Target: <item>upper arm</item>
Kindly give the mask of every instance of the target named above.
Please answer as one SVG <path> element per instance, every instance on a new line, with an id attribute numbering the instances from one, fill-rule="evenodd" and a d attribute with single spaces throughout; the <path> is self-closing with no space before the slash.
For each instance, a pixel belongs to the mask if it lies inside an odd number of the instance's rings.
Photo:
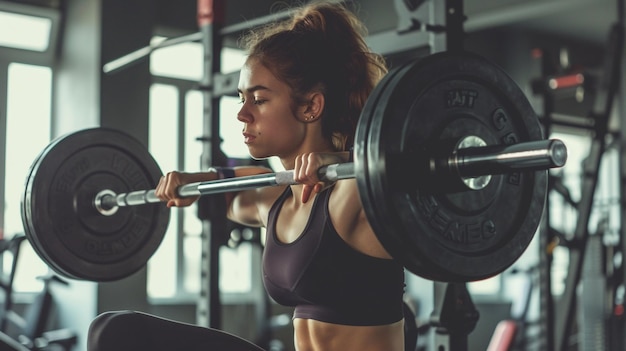
<path id="1" fill-rule="evenodd" d="M 264 221 L 262 219 L 260 213 L 258 200 L 259 196 L 256 189 L 254 190 L 250 190 L 242 191 L 232 194 L 231 200 L 227 197 L 228 208 L 227 213 L 228 219 L 241 224 L 253 227 L 258 227 L 263 226 Z"/>
<path id="2" fill-rule="evenodd" d="M 226 193 L 227 213 L 228 219 L 244 225 L 256 227 L 265 226 L 265 221 L 262 209 L 265 203 L 264 198 L 265 188 L 257 188 L 259 189 L 244 190 L 236 192 Z M 236 177 L 249 176 L 260 174 L 271 173 L 271 169 L 263 167 L 238 167 L 234 169 Z"/>

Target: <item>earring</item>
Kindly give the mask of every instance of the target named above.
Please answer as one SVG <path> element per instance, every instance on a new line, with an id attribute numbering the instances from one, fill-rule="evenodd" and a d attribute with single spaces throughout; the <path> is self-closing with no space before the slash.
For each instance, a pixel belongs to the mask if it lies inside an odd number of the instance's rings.
<path id="1" fill-rule="evenodd" d="M 313 115 L 309 115 L 311 116 L 305 117 L 306 122 L 307 121 L 312 120 L 316 117 Z"/>

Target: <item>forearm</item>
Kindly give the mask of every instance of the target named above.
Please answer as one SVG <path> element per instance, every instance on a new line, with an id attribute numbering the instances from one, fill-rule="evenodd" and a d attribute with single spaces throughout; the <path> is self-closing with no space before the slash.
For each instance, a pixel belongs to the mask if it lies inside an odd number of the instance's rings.
<path id="1" fill-rule="evenodd" d="M 184 177 L 186 183 L 191 183 L 211 181 L 221 179 L 255 175 L 259 174 L 270 173 L 273 171 L 269 168 L 257 166 L 239 166 L 237 167 L 210 167 L 207 171 L 195 172 L 187 172 L 181 173 Z"/>

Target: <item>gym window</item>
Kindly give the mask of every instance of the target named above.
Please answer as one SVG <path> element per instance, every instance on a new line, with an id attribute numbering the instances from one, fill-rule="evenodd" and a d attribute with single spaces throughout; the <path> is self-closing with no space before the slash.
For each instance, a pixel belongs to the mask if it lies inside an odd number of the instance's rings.
<path id="1" fill-rule="evenodd" d="M 50 138 L 50 127 L 52 72 L 49 67 L 37 66 L 11 62 L 8 66 L 7 83 L 7 110 L 5 144 L 4 213 L 4 237 L 8 239 L 24 232 L 21 216 L 20 207 L 22 199 L 23 187 L 16 185 L 25 183 L 29 168 L 36 157 L 47 145 Z M 30 245 L 22 244 L 14 284 L 15 292 L 32 292 L 39 291 L 43 286 L 41 282 L 34 277 L 48 273 L 48 267 L 35 253 Z M 6 255 L 1 256 L 5 259 L 2 265 L 4 274 L 10 274 L 12 256 Z"/>
<path id="2" fill-rule="evenodd" d="M 58 9 L 31 6 L 17 2 L 0 2 L 0 107 L 0 135 L 0 198 L 4 204 L 0 209 L 0 233 L 6 239 L 10 239 L 15 235 L 24 233 L 20 210 L 23 188 L 27 173 L 34 159 L 49 144 L 51 133 L 51 110 L 54 51 L 58 38 L 60 15 Z M 28 293 L 40 291 L 43 285 L 37 277 L 48 273 L 49 268 L 35 253 L 29 243 L 23 242 L 20 249 L 13 287 L 15 293 Z M 0 263 L 0 271 L 4 274 L 10 273 L 13 258 L 6 251 Z"/>
<path id="3" fill-rule="evenodd" d="M 42 52 L 48 50 L 52 21 L 50 18 L 31 16 L 8 12 L 0 11 L 0 45 L 8 47 Z"/>

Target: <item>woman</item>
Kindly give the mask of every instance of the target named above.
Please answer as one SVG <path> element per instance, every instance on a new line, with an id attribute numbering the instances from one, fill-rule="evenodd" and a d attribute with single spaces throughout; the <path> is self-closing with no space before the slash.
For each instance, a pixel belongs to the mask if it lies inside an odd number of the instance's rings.
<path id="1" fill-rule="evenodd" d="M 348 161 L 358 119 L 366 99 L 386 70 L 383 58 L 369 51 L 364 40 L 364 28 L 354 15 L 341 5 L 332 3 L 313 3 L 298 10 L 289 21 L 272 25 L 250 34 L 245 40 L 249 55 L 241 71 L 238 90 L 242 105 L 236 118 L 243 123 L 243 136 L 251 156 L 257 160 L 277 155 L 285 169 L 292 169 L 298 185 L 269 187 L 226 194 L 228 219 L 250 226 L 268 228 L 263 261 L 263 278 L 267 292 L 278 303 L 295 307 L 293 319 L 295 348 L 300 351 L 381 351 L 404 351 L 403 312 L 404 268 L 389 256 L 370 227 L 359 198 L 356 179 L 340 180 L 333 184 L 325 184 L 318 179 L 317 169 L 323 165 Z M 170 206 L 189 206 L 196 198 L 179 198 L 175 190 L 183 184 L 271 172 L 268 168 L 240 167 L 235 169 L 216 169 L 201 173 L 170 172 L 162 178 L 156 189 L 156 195 Z"/>

